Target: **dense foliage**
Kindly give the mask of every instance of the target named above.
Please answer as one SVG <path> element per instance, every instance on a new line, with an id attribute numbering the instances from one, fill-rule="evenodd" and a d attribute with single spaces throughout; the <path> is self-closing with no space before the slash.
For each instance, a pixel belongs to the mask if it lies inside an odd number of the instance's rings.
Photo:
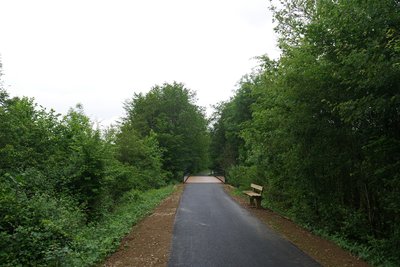
<path id="1" fill-rule="evenodd" d="M 16 97 L 12 98 L 0 86 L 0 266 L 83 266 L 92 265 L 102 259 L 116 247 L 120 239 L 134 223 L 155 206 L 164 197 L 173 191 L 168 187 L 154 191 L 172 180 L 181 178 L 184 171 L 197 171 L 207 166 L 208 137 L 207 124 L 202 110 L 194 104 L 194 94 L 179 83 L 154 87 L 146 96 L 137 95 L 126 104 L 127 116 L 121 125 L 112 127 L 102 132 L 95 128 L 79 104 L 64 116 L 37 105 L 33 99 Z"/>
<path id="2" fill-rule="evenodd" d="M 228 180 L 237 185 L 248 186 L 250 182 L 260 183 L 266 188 L 264 205 L 282 212 L 309 227 L 341 240 L 356 252 L 376 264 L 391 265 L 400 265 L 399 251 L 400 245 L 400 27 L 400 2 L 391 0 L 347 1 L 283 1 L 281 6 L 273 8 L 282 50 L 281 58 L 276 62 L 262 56 L 260 69 L 242 81 L 236 94 L 230 101 L 219 106 L 215 115 L 212 134 L 212 156 L 214 168 L 222 168 L 228 171 Z"/>
<path id="3" fill-rule="evenodd" d="M 80 266 L 91 265 L 105 257 L 116 245 L 123 234 L 142 216 L 171 191 L 171 187 L 143 193 L 166 185 L 174 175 L 182 175 L 184 170 L 199 170 L 207 164 L 208 134 L 206 130 L 206 121 L 200 108 L 193 104 L 193 94 L 178 83 L 154 88 L 146 97 L 138 95 L 127 106 L 128 116 L 123 124 L 104 131 L 96 130 L 79 104 L 64 116 L 37 105 L 33 99 L 15 97 L 11 98 L 4 89 L 0 90 L 0 266 L 36 266 L 63 265 Z M 150 118 L 154 120 L 154 125 L 146 124 Z"/>
<path id="4" fill-rule="evenodd" d="M 76 109 L 71 109 L 67 115 L 63 117 L 36 105 L 31 98 L 9 98 L 6 92 L 2 89 L 0 104 L 0 248 L 0 262 L 5 265 L 15 266 L 20 265 L 50 265 L 64 262 L 71 252 L 76 250 L 77 235 L 82 228 L 100 219 L 113 210 L 119 203 L 124 193 L 133 190 L 146 190 L 159 187 L 165 184 L 161 170 L 161 152 L 155 139 L 151 136 L 140 138 L 132 133 L 130 137 L 121 136 L 121 133 L 110 134 L 103 139 L 99 130 L 94 130 L 91 123 L 78 105 Z M 123 158 L 129 152 L 129 161 Z"/>
<path id="5" fill-rule="evenodd" d="M 166 83 L 161 86 L 154 86 L 146 95 L 140 94 L 135 94 L 133 98 L 125 104 L 126 115 L 122 132 L 129 131 L 137 132 L 141 136 L 153 134 L 158 142 L 163 152 L 163 167 L 167 172 L 169 179 L 181 179 L 184 173 L 192 173 L 203 170 L 208 167 L 208 157 L 209 135 L 207 129 L 207 121 L 205 118 L 204 111 L 199 106 L 195 105 L 195 96 L 194 92 L 186 88 L 181 84 L 175 82 L 171 84 Z"/>
<path id="6" fill-rule="evenodd" d="M 10 97 L 0 85 L 0 264 L 6 266 L 26 266 L 91 265 L 106 255 L 135 221 L 171 191 L 171 186 L 153 191 L 180 177 L 185 173 L 199 171 L 208 167 L 208 146 L 213 169 L 227 172 L 227 179 L 234 185 L 248 187 L 252 181 L 266 187 L 263 205 L 280 212 L 324 235 L 329 236 L 377 265 L 400 265 L 400 128 L 400 4 L 398 0 L 281 0 L 279 7 L 273 7 L 282 55 L 275 61 L 260 56 L 261 67 L 242 79 L 234 97 L 216 106 L 210 136 L 203 110 L 195 104 L 195 94 L 182 84 L 176 83 L 155 86 L 146 94 L 136 94 L 125 105 L 126 115 L 119 126 L 103 132 L 96 130 L 79 105 L 62 116 L 39 106 L 30 98 Z"/>

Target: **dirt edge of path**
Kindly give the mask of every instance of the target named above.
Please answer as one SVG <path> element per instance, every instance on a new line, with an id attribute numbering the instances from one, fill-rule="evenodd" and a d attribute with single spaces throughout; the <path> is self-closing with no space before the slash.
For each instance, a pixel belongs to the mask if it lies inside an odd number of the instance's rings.
<path id="1" fill-rule="evenodd" d="M 324 266 L 333 267 L 333 266 L 364 267 L 370 266 L 364 261 L 354 256 L 349 252 L 344 250 L 332 242 L 315 235 L 286 218 L 283 217 L 278 214 L 267 209 L 257 209 L 250 206 L 249 202 L 245 196 L 238 196 L 231 193 L 235 188 L 225 183 L 224 188 L 230 197 L 247 210 L 254 216 L 277 232 L 315 260 Z"/>
<path id="2" fill-rule="evenodd" d="M 134 266 L 167 266 L 169 258 L 172 239 L 175 216 L 183 190 L 184 186 L 183 184 L 175 186 L 177 187 L 171 195 L 162 201 L 160 205 L 156 207 L 152 214 L 145 218 L 133 227 L 131 231 L 121 242 L 119 249 L 101 265 L 105 267 Z"/>

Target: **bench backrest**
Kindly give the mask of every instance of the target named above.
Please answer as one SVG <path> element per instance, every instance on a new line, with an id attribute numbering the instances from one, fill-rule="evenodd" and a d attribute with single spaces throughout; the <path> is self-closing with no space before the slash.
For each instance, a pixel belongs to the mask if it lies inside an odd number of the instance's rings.
<path id="1" fill-rule="evenodd" d="M 257 191 L 256 190 L 260 192 L 260 194 L 263 190 L 263 187 L 262 186 L 251 183 L 251 189 L 252 187 L 253 191 Z"/>

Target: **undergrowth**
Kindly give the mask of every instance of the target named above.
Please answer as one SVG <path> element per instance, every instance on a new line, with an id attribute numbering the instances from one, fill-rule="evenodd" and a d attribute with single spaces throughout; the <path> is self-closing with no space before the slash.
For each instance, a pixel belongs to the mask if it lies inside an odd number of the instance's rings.
<path id="1" fill-rule="evenodd" d="M 373 266 L 394 267 L 400 265 L 396 261 L 396 259 L 392 258 L 386 254 L 384 248 L 379 240 L 373 239 L 369 239 L 369 244 L 361 243 L 349 240 L 337 233 L 335 234 L 331 234 L 326 231 L 322 229 L 318 229 L 305 225 L 302 226 L 317 235 L 333 242 L 342 248 L 348 251 L 354 255 L 368 262 Z"/>
<path id="2" fill-rule="evenodd" d="M 174 187 L 171 185 L 163 188 L 150 190 L 143 193 L 139 191 L 133 190 L 127 193 L 123 198 L 122 204 L 117 207 L 113 212 L 100 221 L 87 226 L 79 231 L 73 243 L 71 252 L 61 265 L 64 266 L 91 266 L 103 260 L 118 248 L 121 240 L 131 229 L 137 222 L 147 215 L 164 199 L 174 191 Z"/>

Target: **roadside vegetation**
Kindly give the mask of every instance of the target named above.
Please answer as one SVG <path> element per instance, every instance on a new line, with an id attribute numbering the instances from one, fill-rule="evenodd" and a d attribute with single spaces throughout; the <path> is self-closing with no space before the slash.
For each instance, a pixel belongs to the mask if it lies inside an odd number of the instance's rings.
<path id="1" fill-rule="evenodd" d="M 164 198 L 173 191 L 172 184 L 182 179 L 183 171 L 197 171 L 207 165 L 208 134 L 206 130 L 206 121 L 201 109 L 194 104 L 194 94 L 179 83 L 156 86 L 147 96 L 135 95 L 134 100 L 127 102 L 127 113 L 120 124 L 103 131 L 95 128 L 93 122 L 85 115 L 82 107 L 78 105 L 63 116 L 36 104 L 33 99 L 22 97 L 10 97 L 6 91 L 0 87 L 0 266 L 90 266 L 102 260 L 117 248 L 120 240 L 138 220 L 147 214 Z M 195 143 L 198 134 L 205 146 L 189 156 Z M 198 131 L 193 135 L 187 134 L 194 130 Z M 161 103 L 171 103 L 167 107 Z"/>
<path id="2" fill-rule="evenodd" d="M 263 185 L 266 190 L 263 205 L 289 217 L 295 221 L 324 236 L 332 239 L 375 265 L 390 266 L 400 266 L 400 42 L 400 2 L 392 0 L 373 0 L 369 1 L 282 1 L 282 6 L 272 7 L 282 54 L 279 60 L 271 60 L 266 56 L 259 57 L 260 67 L 242 78 L 234 96 L 229 101 L 218 104 L 212 122 L 211 154 L 213 169 L 226 172 L 228 182 L 234 185 L 248 188 L 251 182 Z"/>
<path id="3" fill-rule="evenodd" d="M 264 56 L 259 57 L 260 66 L 242 78 L 235 94 L 230 100 L 216 105 L 209 130 L 204 110 L 195 103 L 195 93 L 178 82 L 155 85 L 147 94 L 136 94 L 125 102 L 125 115 L 117 125 L 104 130 L 96 129 L 79 104 L 63 115 L 42 107 L 28 97 L 10 97 L 2 87 L 0 66 L 0 266 L 90 266 L 101 261 L 115 249 L 124 234 L 173 190 L 172 184 L 182 180 L 183 174 L 201 171 L 209 167 L 219 173 L 226 173 L 227 181 L 235 186 L 248 188 L 251 182 L 264 186 L 264 206 L 280 213 L 319 234 L 329 238 L 376 266 L 400 266 L 400 146 L 400 2 L 396 0 L 345 1 L 283 0 L 277 8 L 271 4 L 282 54 L 277 61 Z"/>

